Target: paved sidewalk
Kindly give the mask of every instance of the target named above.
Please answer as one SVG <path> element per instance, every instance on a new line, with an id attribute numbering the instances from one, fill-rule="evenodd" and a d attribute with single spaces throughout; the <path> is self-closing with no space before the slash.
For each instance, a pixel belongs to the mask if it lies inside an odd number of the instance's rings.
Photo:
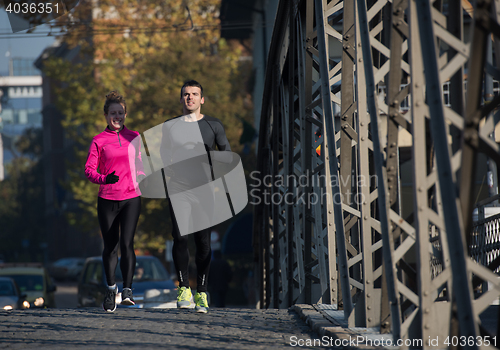
<path id="1" fill-rule="evenodd" d="M 335 306 L 324 304 L 309 305 L 305 304 L 295 304 L 290 309 L 296 312 L 303 321 L 317 334 L 316 337 L 320 340 L 316 343 L 330 345 L 345 349 L 388 349 L 395 350 L 400 348 L 392 345 L 392 334 L 380 334 L 378 328 L 371 328 L 357 327 L 349 328 L 344 318 L 343 311 L 338 311 Z"/>
<path id="2" fill-rule="evenodd" d="M 293 310 L 271 310 L 212 308 L 208 314 L 199 314 L 191 310 L 163 309 L 118 309 L 113 313 L 106 313 L 99 308 L 85 308 L 83 309 L 60 309 L 0 311 L 0 349 L 72 349 L 76 348 L 95 349 L 160 349 L 292 349 L 291 344 L 297 344 L 301 341 L 319 338 Z M 302 349 L 319 347 L 299 347 Z"/>
<path id="3" fill-rule="evenodd" d="M 350 329 L 344 319 L 343 311 L 337 310 L 335 305 L 321 304 L 310 305 L 298 304 L 292 306 L 290 309 L 295 311 L 306 324 L 316 333 L 320 340 L 326 338 L 331 345 L 342 346 L 343 349 L 385 349 L 396 350 L 400 348 L 393 344 L 393 338 L 391 334 L 380 334 L 379 328 L 351 327 Z M 485 330 L 490 333 L 493 345 L 493 338 L 496 334 L 499 311 L 500 306 L 495 303 L 491 305 L 480 315 L 480 319 Z M 409 348 L 414 349 L 421 348 L 421 345 L 415 346 L 410 344 L 420 344 L 424 340 L 416 339 L 405 339 L 404 341 L 410 343 Z"/>

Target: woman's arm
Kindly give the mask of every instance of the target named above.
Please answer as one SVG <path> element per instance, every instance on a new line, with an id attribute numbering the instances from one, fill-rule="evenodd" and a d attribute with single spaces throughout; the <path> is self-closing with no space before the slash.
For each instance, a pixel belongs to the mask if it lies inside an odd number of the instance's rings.
<path id="1" fill-rule="evenodd" d="M 87 160 L 85 166 L 85 174 L 88 179 L 92 182 L 98 184 L 106 184 L 106 175 L 103 175 L 98 172 L 97 171 L 99 164 L 99 151 L 97 143 L 93 140 L 90 146 L 88 155 Z"/>

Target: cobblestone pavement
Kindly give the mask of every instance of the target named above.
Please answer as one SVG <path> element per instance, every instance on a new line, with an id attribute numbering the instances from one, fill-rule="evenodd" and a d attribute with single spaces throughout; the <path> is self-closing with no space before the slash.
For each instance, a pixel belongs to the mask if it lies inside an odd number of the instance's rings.
<path id="1" fill-rule="evenodd" d="M 318 339 L 317 335 L 291 310 L 220 309 L 214 308 L 207 314 L 200 314 L 190 310 L 164 309 L 118 309 L 113 313 L 106 313 L 99 308 L 77 309 L 16 310 L 0 312 L 0 349 L 72 349 L 76 348 L 97 349 L 109 348 L 130 349 L 154 349 L 158 348 L 171 349 L 276 349 L 291 348 L 292 338 L 295 345 L 299 339 Z"/>

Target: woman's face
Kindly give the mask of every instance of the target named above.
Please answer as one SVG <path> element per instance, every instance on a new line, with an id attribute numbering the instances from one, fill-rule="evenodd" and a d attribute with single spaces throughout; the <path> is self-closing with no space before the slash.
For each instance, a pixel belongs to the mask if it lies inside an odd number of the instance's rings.
<path id="1" fill-rule="evenodd" d="M 123 106 L 124 105 L 122 105 L 118 103 L 114 103 L 109 106 L 108 113 L 109 114 L 105 115 L 106 119 L 108 125 L 111 130 L 119 130 L 123 127 L 126 116 L 125 110 Z"/>

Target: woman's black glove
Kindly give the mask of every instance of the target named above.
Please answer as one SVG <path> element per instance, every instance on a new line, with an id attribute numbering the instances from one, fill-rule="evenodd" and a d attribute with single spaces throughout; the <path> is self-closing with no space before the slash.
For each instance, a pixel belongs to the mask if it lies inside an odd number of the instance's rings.
<path id="1" fill-rule="evenodd" d="M 106 184 L 113 184 L 119 181 L 119 176 L 115 175 L 114 176 L 115 172 L 114 170 L 112 173 L 107 175 L 106 178 Z"/>

